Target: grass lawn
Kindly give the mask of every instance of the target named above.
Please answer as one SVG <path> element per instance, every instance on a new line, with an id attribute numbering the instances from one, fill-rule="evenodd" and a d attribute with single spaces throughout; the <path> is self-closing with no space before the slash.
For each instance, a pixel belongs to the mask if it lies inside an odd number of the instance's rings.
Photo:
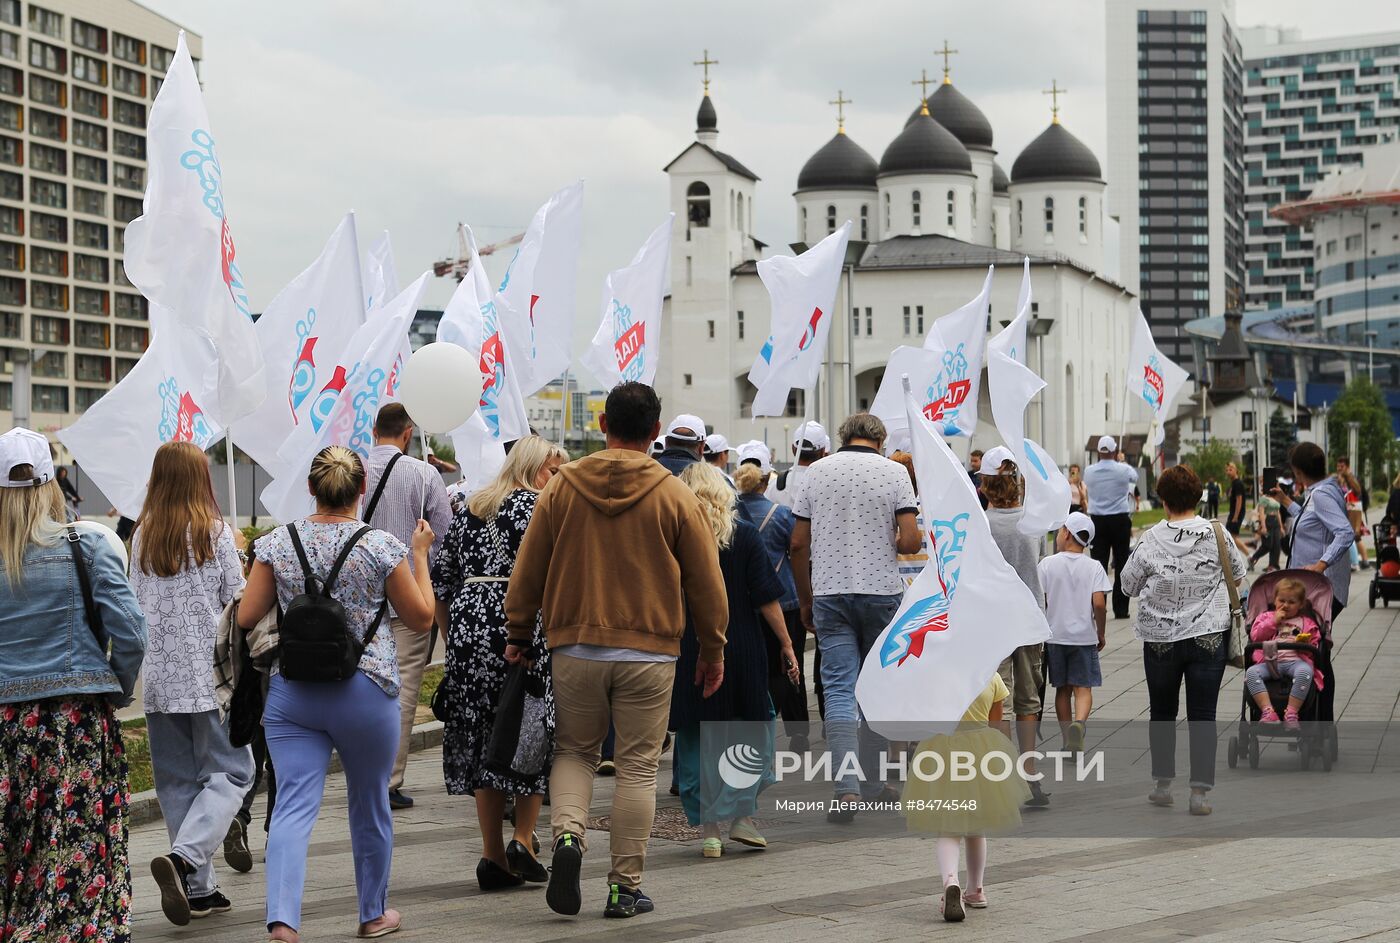
<path id="1" fill-rule="evenodd" d="M 1161 508 L 1146 508 L 1132 513 L 1132 522 L 1134 529 L 1140 530 L 1148 528 L 1165 519 L 1165 510 Z"/>

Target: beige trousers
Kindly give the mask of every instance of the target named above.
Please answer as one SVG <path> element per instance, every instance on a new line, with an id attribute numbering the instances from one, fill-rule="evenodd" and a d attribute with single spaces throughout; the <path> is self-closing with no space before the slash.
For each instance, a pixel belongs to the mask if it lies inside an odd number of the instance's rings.
<path id="1" fill-rule="evenodd" d="M 550 782 L 552 832 L 555 839 L 566 831 L 580 837 L 586 851 L 585 830 L 601 748 L 611 721 L 616 731 L 614 758 L 616 769 L 614 800 L 611 812 L 611 868 L 607 881 L 631 888 L 640 886 L 648 840 L 655 813 L 657 768 L 667 729 L 675 663 L 601 662 L 554 654 L 551 662 L 556 711 L 556 739 Z"/>
<path id="2" fill-rule="evenodd" d="M 400 719 L 400 736 L 397 755 L 389 783 L 389 791 L 399 790 L 403 785 L 411 738 L 422 679 L 429 652 L 430 633 L 411 631 L 398 618 L 392 618 L 391 627 L 395 642 L 401 685 L 399 695 Z"/>

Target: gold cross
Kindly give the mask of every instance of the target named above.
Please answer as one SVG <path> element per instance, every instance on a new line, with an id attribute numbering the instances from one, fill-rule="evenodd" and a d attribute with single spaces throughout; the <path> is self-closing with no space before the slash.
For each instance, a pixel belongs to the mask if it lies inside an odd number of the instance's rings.
<path id="1" fill-rule="evenodd" d="M 958 50 L 949 48 L 946 38 L 941 50 L 936 51 L 935 55 L 940 55 L 944 58 L 943 73 L 943 84 L 951 84 L 949 59 L 951 55 L 958 54 Z"/>
<path id="2" fill-rule="evenodd" d="M 930 84 L 935 84 L 933 80 L 929 80 L 927 77 L 926 69 L 921 69 L 921 78 L 917 80 L 913 80 L 911 84 L 917 85 L 921 86 L 921 96 L 923 101 L 927 102 L 927 89 Z"/>
<path id="3" fill-rule="evenodd" d="M 719 64 L 718 60 L 713 60 L 709 58 L 708 49 L 705 49 L 701 60 L 694 61 L 692 65 L 701 66 L 703 70 L 704 94 L 708 95 L 709 78 L 708 77 L 708 70 L 710 66 Z"/>
<path id="4" fill-rule="evenodd" d="M 1068 90 L 1058 87 L 1057 82 L 1052 79 L 1052 88 L 1049 90 L 1043 90 L 1041 94 L 1047 94 L 1052 96 L 1052 123 L 1059 124 L 1059 110 L 1058 99 L 1060 95 L 1067 94 Z"/>
<path id="5" fill-rule="evenodd" d="M 838 109 L 838 133 L 844 134 L 844 105 L 853 103 L 853 100 L 843 98 L 843 91 L 838 89 L 838 95 L 837 99 L 829 101 L 828 104 L 835 105 Z"/>

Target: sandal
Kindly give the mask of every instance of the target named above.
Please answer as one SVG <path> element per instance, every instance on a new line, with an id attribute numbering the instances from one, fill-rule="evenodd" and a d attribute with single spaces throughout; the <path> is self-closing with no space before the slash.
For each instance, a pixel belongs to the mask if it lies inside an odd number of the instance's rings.
<path id="1" fill-rule="evenodd" d="M 392 913 L 395 919 L 392 923 L 387 923 L 375 930 L 365 929 L 373 922 L 360 924 L 357 934 L 357 938 L 364 939 L 371 939 L 380 938 L 397 932 L 401 929 L 402 917 L 397 911 L 387 910 L 379 919 L 385 919 Z"/>

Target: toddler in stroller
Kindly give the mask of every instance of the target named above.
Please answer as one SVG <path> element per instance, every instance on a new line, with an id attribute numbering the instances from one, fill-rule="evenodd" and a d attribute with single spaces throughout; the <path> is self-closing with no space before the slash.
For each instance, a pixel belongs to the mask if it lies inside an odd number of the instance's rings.
<path id="1" fill-rule="evenodd" d="M 1286 730 L 1300 730 L 1299 711 L 1313 686 L 1322 687 L 1323 679 L 1310 653 L 1291 646 L 1318 646 L 1321 640 L 1320 628 L 1315 620 L 1307 613 L 1307 595 L 1305 586 L 1295 578 L 1282 578 L 1274 585 L 1273 608 L 1260 613 L 1253 623 L 1250 633 L 1251 642 L 1263 643 L 1253 654 L 1254 663 L 1246 670 L 1245 682 L 1247 692 L 1260 708 L 1260 723 L 1266 725 L 1284 724 Z M 1267 683 L 1271 679 L 1288 680 L 1291 684 L 1282 722 L 1270 698 Z"/>

